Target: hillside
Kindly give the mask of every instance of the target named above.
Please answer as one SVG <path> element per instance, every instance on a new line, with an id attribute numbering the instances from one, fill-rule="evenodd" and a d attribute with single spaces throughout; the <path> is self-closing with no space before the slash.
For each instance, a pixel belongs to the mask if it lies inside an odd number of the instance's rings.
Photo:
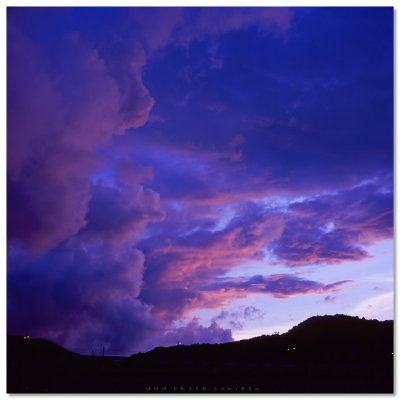
<path id="1" fill-rule="evenodd" d="M 133 355 L 132 359 L 149 360 L 171 359 L 176 360 L 206 360 L 259 361 L 294 360 L 298 362 L 370 362 L 392 362 L 393 340 L 393 321 L 386 321 L 368 320 L 342 315 L 334 316 L 312 317 L 294 327 L 285 334 L 277 335 L 262 336 L 230 343 L 212 345 L 208 344 L 185 346 L 177 346 L 166 348 L 159 347 L 147 353 Z"/>
<path id="2" fill-rule="evenodd" d="M 68 350 L 60 346 L 49 340 L 43 339 L 32 339 L 19 336 L 7 335 L 7 350 L 16 358 L 25 358 L 28 360 L 32 360 L 38 358 L 55 361 L 63 361 L 67 359 L 79 357 L 79 355 Z"/>
<path id="3" fill-rule="evenodd" d="M 71 352 L 49 341 L 41 339 L 27 339 L 9 336 L 7 350 L 7 392 L 12 393 L 106 393 L 187 392 L 221 393 L 232 392 L 288 393 L 393 393 L 393 321 L 366 320 L 342 315 L 309 318 L 282 335 L 265 335 L 242 341 L 223 344 L 202 344 L 187 346 L 159 347 L 147 353 L 139 353 L 127 358 L 82 356 Z"/>

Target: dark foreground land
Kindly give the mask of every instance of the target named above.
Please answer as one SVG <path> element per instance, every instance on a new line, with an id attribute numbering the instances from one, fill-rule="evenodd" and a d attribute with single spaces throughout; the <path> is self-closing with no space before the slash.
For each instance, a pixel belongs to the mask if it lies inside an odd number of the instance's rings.
<path id="1" fill-rule="evenodd" d="M 310 318 L 282 335 L 263 336 L 237 342 L 218 345 L 208 345 L 177 346 L 166 348 L 157 348 L 147 353 L 141 353 L 128 357 L 94 357 L 78 355 L 44 339 L 27 339 L 15 336 L 8 336 L 7 349 L 7 393 L 181 393 L 393 393 L 393 321 L 367 320 L 340 315 Z"/>

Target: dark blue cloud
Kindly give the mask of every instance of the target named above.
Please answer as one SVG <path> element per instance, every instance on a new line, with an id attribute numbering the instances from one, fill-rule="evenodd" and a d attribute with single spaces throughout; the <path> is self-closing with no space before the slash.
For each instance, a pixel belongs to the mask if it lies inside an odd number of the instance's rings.
<path id="1" fill-rule="evenodd" d="M 148 60 L 146 85 L 158 100 L 153 111 L 167 123 L 157 128 L 147 125 L 131 134 L 154 145 L 159 142 L 162 147 L 181 148 L 199 158 L 216 150 L 221 151 L 234 136 L 239 135 L 245 139 L 240 147 L 243 157 L 240 164 L 247 179 L 266 172 L 275 183 L 289 191 L 319 190 L 323 188 L 337 188 L 345 184 L 352 184 L 377 172 L 390 172 L 392 168 L 393 98 L 392 11 L 389 7 L 372 10 L 364 8 L 314 9 L 296 9 L 294 13 L 294 26 L 290 29 L 286 40 L 268 35 L 262 35 L 254 28 L 230 32 L 218 38 L 217 56 L 224 62 L 220 68 L 201 67 L 196 73 L 197 57 L 204 61 L 208 58 L 204 48 L 208 43 L 206 39 L 192 45 L 188 51 L 179 46 L 171 46 L 164 58 Z M 237 182 L 233 190 L 240 191 L 246 179 L 239 180 L 233 165 L 221 158 L 213 163 L 214 171 L 223 171 L 227 181 Z M 178 174 L 169 180 L 156 165 L 156 173 L 166 178 L 170 187 L 177 186 L 177 198 L 189 180 L 190 170 L 185 169 L 181 186 Z M 216 183 L 212 180 L 207 190 L 211 192 Z M 199 178 L 193 170 L 193 183 Z M 219 180 L 222 191 L 227 190 Z M 204 181 L 198 187 L 204 189 Z"/>

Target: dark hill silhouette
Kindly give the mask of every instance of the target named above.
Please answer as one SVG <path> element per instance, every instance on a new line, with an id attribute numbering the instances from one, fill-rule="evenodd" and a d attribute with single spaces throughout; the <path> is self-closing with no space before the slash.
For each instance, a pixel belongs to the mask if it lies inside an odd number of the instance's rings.
<path id="1" fill-rule="evenodd" d="M 310 318 L 291 329 L 286 334 L 262 336 L 230 343 L 212 345 L 208 344 L 185 346 L 176 346 L 167 348 L 159 347 L 147 353 L 134 355 L 133 359 L 152 360 L 170 359 L 179 360 L 208 360 L 216 361 L 221 360 L 244 361 L 266 361 L 291 360 L 299 362 L 308 362 L 312 361 L 325 362 L 362 362 L 379 363 L 392 361 L 393 341 L 393 321 L 386 321 L 368 320 L 343 315 L 321 316 Z"/>
<path id="2" fill-rule="evenodd" d="M 393 321 L 368 320 L 341 315 L 310 318 L 281 335 L 262 336 L 225 344 L 200 344 L 188 346 L 158 347 L 149 352 L 135 354 L 130 357 L 94 357 L 78 355 L 44 339 L 27 339 L 9 336 L 7 349 L 8 369 L 8 393 L 28 392 L 79 393 L 196 392 L 218 393 L 235 392 L 291 393 L 393 393 Z"/>
<path id="3" fill-rule="evenodd" d="M 79 355 L 60 346 L 49 340 L 43 339 L 26 339 L 20 336 L 7 335 L 7 348 L 8 352 L 14 355 L 15 359 L 20 358 L 24 358 L 28 360 L 42 359 L 47 361 L 58 361 L 62 362 L 70 359 L 79 357 Z"/>

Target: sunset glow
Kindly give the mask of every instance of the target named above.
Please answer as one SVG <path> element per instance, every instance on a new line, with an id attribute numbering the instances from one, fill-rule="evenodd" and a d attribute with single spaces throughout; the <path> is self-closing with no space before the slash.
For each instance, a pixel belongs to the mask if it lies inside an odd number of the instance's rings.
<path id="1" fill-rule="evenodd" d="M 310 316 L 338 313 L 382 320 L 393 318 L 393 8 L 372 8 L 15 8 L 7 8 L 7 233 L 8 237 L 7 310 L 8 333 L 50 339 L 74 351 L 87 354 L 104 346 L 108 354 L 127 355 L 159 346 L 199 343 L 220 343 L 286 330 Z"/>

